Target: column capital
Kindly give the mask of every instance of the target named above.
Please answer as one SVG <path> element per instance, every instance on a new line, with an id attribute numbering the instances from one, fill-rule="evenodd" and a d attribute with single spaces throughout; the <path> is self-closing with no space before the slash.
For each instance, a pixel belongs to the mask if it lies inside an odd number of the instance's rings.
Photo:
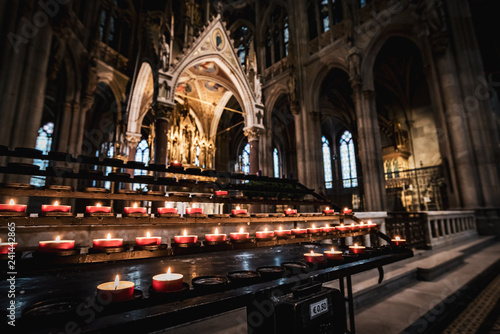
<path id="1" fill-rule="evenodd" d="M 252 128 L 248 128 L 244 129 L 244 135 L 248 137 L 248 141 L 258 141 L 260 137 L 263 133 L 264 131 L 262 128 L 258 127 L 250 127 Z"/>
<path id="2" fill-rule="evenodd" d="M 375 99 L 376 95 L 375 90 L 368 89 L 364 89 L 366 90 L 363 90 L 363 96 L 367 99 Z"/>
<path id="3" fill-rule="evenodd" d="M 125 136 L 129 146 L 133 146 L 133 147 L 137 146 L 140 141 L 142 137 L 143 136 L 139 133 L 126 132 Z"/>
<path id="4" fill-rule="evenodd" d="M 173 111 L 174 105 L 167 103 L 157 101 L 156 103 L 155 103 L 151 106 L 154 112 L 155 117 L 156 119 L 161 118 L 167 119 L 168 120 Z"/>

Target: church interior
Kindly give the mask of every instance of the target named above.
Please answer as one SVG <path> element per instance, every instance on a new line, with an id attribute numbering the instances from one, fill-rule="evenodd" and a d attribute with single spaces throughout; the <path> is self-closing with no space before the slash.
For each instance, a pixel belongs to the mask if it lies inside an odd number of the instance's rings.
<path id="1" fill-rule="evenodd" d="M 43 333 L 194 333 L 371 333 L 500 333 L 500 42 L 493 0 L 17 0 L 0 2 L 0 255 L 2 332 Z"/>

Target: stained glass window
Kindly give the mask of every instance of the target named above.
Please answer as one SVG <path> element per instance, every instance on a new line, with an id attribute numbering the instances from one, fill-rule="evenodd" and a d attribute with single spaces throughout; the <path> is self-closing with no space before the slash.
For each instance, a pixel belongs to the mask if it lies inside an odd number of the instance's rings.
<path id="1" fill-rule="evenodd" d="M 114 146 L 110 146 L 107 153 L 108 157 L 109 158 L 113 158 L 114 154 Z M 113 170 L 113 168 L 109 166 L 107 166 L 105 171 L 106 173 L 104 174 L 109 175 Z M 105 181 L 104 186 L 106 189 L 110 189 L 111 186 L 111 182 L 109 181 Z"/>
<path id="2" fill-rule="evenodd" d="M 273 153 L 273 160 L 274 172 L 274 176 L 275 178 L 279 178 L 280 176 L 280 166 L 279 153 L 277 148 L 274 148 Z"/>
<path id="3" fill-rule="evenodd" d="M 356 187 L 358 185 L 354 146 L 352 135 L 349 131 L 345 131 L 340 140 L 340 151 L 342 171 L 343 184 L 344 188 Z"/>
<path id="4" fill-rule="evenodd" d="M 150 155 L 149 147 L 147 142 L 144 138 L 139 143 L 137 147 L 135 157 L 135 161 L 143 162 L 147 165 L 149 163 Z M 135 183 L 133 185 L 133 189 L 136 190 L 141 189 L 145 189 L 147 188 L 147 184 L 143 184 Z M 135 169 L 134 171 L 134 175 L 147 175 L 147 170 L 139 169 Z"/>
<path id="5" fill-rule="evenodd" d="M 200 146 L 198 146 L 200 145 L 196 146 L 196 153 L 195 162 L 196 166 L 200 166 L 199 156 L 200 154 Z"/>
<path id="6" fill-rule="evenodd" d="M 329 15 L 328 4 L 328 0 L 322 0 L 321 3 L 320 11 L 320 15 L 322 19 L 323 27 L 322 25 L 323 31 L 324 32 L 330 30 Z"/>
<path id="7" fill-rule="evenodd" d="M 325 188 L 327 189 L 331 189 L 333 184 L 331 161 L 330 145 L 328 140 L 327 140 L 325 136 L 322 136 L 322 146 L 323 158 L 324 168 Z"/>
<path id="8" fill-rule="evenodd" d="M 244 148 L 241 157 L 241 169 L 245 174 L 249 174 L 250 172 L 250 145 L 251 144 L 247 143 Z"/>
<path id="9" fill-rule="evenodd" d="M 38 134 L 36 141 L 36 149 L 42 151 L 45 155 L 50 151 L 52 142 L 52 136 L 54 129 L 54 125 L 52 122 L 48 122 L 39 129 Z M 30 179 L 30 184 L 36 186 L 45 186 L 45 176 L 32 176 L 31 181 Z M 33 164 L 39 166 L 40 170 L 45 170 L 48 165 L 48 160 L 34 159 Z"/>

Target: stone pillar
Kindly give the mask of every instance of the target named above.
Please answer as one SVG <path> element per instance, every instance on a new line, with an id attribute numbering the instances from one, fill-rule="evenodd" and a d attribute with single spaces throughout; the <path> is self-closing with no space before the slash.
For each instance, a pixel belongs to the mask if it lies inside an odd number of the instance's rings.
<path id="1" fill-rule="evenodd" d="M 140 141 L 142 136 L 138 133 L 126 133 L 126 137 L 128 148 L 128 161 L 135 161 L 135 157 L 137 149 L 138 144 Z M 134 174 L 134 169 L 128 169 L 127 168 L 126 173 L 129 173 L 132 177 Z M 133 188 L 133 184 L 131 183 L 127 183 L 128 187 L 128 189 L 132 189 Z"/>
<path id="2" fill-rule="evenodd" d="M 436 56 L 436 69 L 439 80 L 439 85 L 444 113 L 444 123 L 446 134 L 450 143 L 453 159 L 449 166 L 456 171 L 457 183 L 459 189 L 455 190 L 460 198 L 461 206 L 467 208 L 477 208 L 482 199 L 480 190 L 479 177 L 477 170 L 474 166 L 474 156 L 470 140 L 469 133 L 463 107 L 459 104 L 461 100 L 461 96 L 458 85 L 458 79 L 455 74 L 454 61 L 451 52 L 448 47 L 448 50 Z"/>
<path id="3" fill-rule="evenodd" d="M 259 138 L 263 131 L 259 128 L 253 127 L 254 128 L 245 129 L 244 134 L 248 137 L 248 141 L 250 145 L 250 158 L 249 156 L 250 164 L 250 174 L 255 176 L 258 172 L 260 167 L 259 162 Z"/>
<path id="4" fill-rule="evenodd" d="M 154 162 L 157 164 L 167 164 L 167 154 L 168 138 L 169 120 L 165 117 L 157 117 L 155 125 L 155 143 Z"/>
<path id="5" fill-rule="evenodd" d="M 358 133 L 357 139 L 359 156 L 361 161 L 362 169 L 362 181 L 366 206 L 364 211 L 384 211 L 386 206 L 386 202 L 385 183 L 383 165 L 383 158 L 381 146 L 380 133 L 377 117 L 376 103 L 374 91 L 370 90 L 361 91 L 361 83 L 358 81 L 351 81 L 354 95 Z"/>

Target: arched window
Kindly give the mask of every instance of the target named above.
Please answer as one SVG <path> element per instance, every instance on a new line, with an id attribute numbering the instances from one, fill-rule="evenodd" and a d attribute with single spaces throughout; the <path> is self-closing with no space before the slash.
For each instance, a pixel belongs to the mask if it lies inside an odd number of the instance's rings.
<path id="1" fill-rule="evenodd" d="M 277 6 L 270 16 L 268 23 L 268 27 L 266 37 L 266 67 L 268 67 L 274 63 L 279 61 L 288 55 L 289 35 L 289 28 L 288 15 L 283 7 Z"/>
<path id="2" fill-rule="evenodd" d="M 240 156 L 240 165 L 241 171 L 245 173 L 245 174 L 249 174 L 250 170 L 250 145 L 248 142 L 244 147 L 241 155 Z"/>
<path id="3" fill-rule="evenodd" d="M 200 164 L 199 156 L 200 154 L 200 147 L 198 144 L 196 147 L 196 153 L 195 162 L 196 166 L 198 166 L 199 168 Z"/>
<path id="4" fill-rule="evenodd" d="M 275 179 L 280 177 L 280 162 L 279 153 L 277 148 L 274 148 L 273 153 L 273 169 Z"/>
<path id="5" fill-rule="evenodd" d="M 107 153 L 108 158 L 113 158 L 114 154 L 114 146 L 110 146 Z M 107 166 L 105 170 L 105 174 L 106 176 L 113 172 L 113 168 L 109 166 Z M 109 189 L 110 189 L 111 185 L 111 182 L 109 181 L 105 181 L 104 186 L 104 188 Z"/>
<path id="6" fill-rule="evenodd" d="M 235 42 L 235 46 L 237 49 L 237 54 L 239 58 L 241 66 L 246 66 L 246 61 L 250 50 L 252 38 L 252 33 L 247 26 L 240 26 L 233 32 L 232 37 Z"/>
<path id="7" fill-rule="evenodd" d="M 358 185 L 354 146 L 352 135 L 349 131 L 345 131 L 340 140 L 340 151 L 342 171 L 343 184 L 344 188 L 356 187 Z"/>
<path id="8" fill-rule="evenodd" d="M 330 146 L 329 142 L 325 136 L 322 136 L 322 144 L 323 160 L 324 168 L 325 188 L 327 189 L 331 189 L 333 185 L 332 169 L 331 164 L 331 157 Z"/>
<path id="9" fill-rule="evenodd" d="M 39 129 L 38 134 L 36 141 L 36 149 L 42 151 L 45 155 L 50 151 L 52 143 L 52 137 L 54 129 L 54 123 L 48 122 Z M 45 186 L 45 176 L 33 176 L 30 181 L 30 184 L 36 186 Z M 45 170 L 48 165 L 48 160 L 34 159 L 33 164 L 39 166 L 40 170 Z"/>
<path id="10" fill-rule="evenodd" d="M 139 143 L 137 147 L 135 157 L 135 161 L 143 162 L 147 165 L 148 165 L 150 158 L 150 152 L 148 144 L 146 140 L 142 139 Z M 133 189 L 136 190 L 141 189 L 145 189 L 147 186 L 147 184 L 142 184 L 134 183 L 133 185 Z M 134 176 L 137 175 L 147 175 L 147 170 L 139 169 L 135 169 L 134 172 Z"/>

